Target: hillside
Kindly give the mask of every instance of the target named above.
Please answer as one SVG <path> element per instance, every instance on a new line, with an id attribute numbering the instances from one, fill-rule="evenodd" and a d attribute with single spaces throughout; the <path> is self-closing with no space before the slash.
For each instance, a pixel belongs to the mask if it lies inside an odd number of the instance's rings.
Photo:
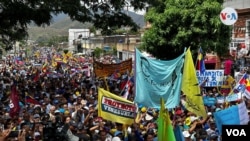
<path id="1" fill-rule="evenodd" d="M 87 28 L 91 27 L 91 24 L 89 23 L 84 23 L 84 24 L 77 21 L 72 21 L 67 15 L 63 14 L 60 14 L 56 16 L 53 16 L 53 19 L 51 25 L 46 27 L 39 27 L 31 25 L 29 27 L 29 31 L 28 29 L 29 35 L 29 39 L 32 40 L 36 40 L 39 38 L 47 39 L 51 37 L 60 35 L 65 36 L 63 35 L 67 36 L 68 34 L 68 29 L 81 28 Z M 135 21 L 135 23 L 141 27 L 145 26 L 144 25 L 144 16 L 142 15 L 137 14 L 133 12 L 128 12 L 129 16 Z"/>

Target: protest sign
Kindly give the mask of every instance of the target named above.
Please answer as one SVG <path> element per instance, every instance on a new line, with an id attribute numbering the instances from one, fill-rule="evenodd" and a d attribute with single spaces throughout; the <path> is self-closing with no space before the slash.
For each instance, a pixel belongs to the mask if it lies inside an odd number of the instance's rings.
<path id="1" fill-rule="evenodd" d="M 216 104 L 217 101 L 216 98 L 212 97 L 203 97 L 203 99 L 204 105 L 208 106 L 212 106 Z"/>
<path id="2" fill-rule="evenodd" d="M 106 77 L 110 75 L 115 73 L 116 72 L 121 73 L 119 74 L 126 73 L 127 71 L 131 72 L 132 68 L 132 58 L 129 59 L 120 63 L 114 64 L 105 64 L 95 61 L 94 60 L 93 66 L 95 75 L 98 77 Z"/>
<path id="3" fill-rule="evenodd" d="M 223 84 L 224 70 L 207 70 L 203 73 L 200 73 L 200 71 L 196 71 L 196 74 L 200 85 L 203 81 L 204 83 L 204 80 L 207 80 L 205 85 L 203 86 L 206 87 L 214 87 L 221 86 Z"/>
<path id="4" fill-rule="evenodd" d="M 98 116 L 104 118 L 104 119 L 119 123 L 129 125 L 133 123 L 134 123 L 135 112 L 136 108 L 133 102 L 127 100 L 123 98 L 113 94 L 103 89 L 99 88 L 98 91 Z"/>

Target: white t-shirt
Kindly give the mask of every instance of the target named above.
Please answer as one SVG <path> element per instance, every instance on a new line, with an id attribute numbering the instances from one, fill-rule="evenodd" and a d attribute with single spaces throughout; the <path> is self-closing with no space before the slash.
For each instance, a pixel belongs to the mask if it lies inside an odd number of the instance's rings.
<path id="1" fill-rule="evenodd" d="M 247 55 L 248 51 L 247 49 L 243 48 L 242 48 L 238 51 L 237 58 L 239 59 L 246 55 Z"/>

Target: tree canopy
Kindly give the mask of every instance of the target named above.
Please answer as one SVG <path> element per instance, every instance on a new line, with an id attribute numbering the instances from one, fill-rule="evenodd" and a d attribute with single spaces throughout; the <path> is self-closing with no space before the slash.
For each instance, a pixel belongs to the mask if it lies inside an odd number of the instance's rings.
<path id="1" fill-rule="evenodd" d="M 108 31 L 118 27 L 126 26 L 130 26 L 132 30 L 137 30 L 138 27 L 133 21 L 124 11 L 124 7 L 128 6 L 132 7 L 136 10 L 143 9 L 149 3 L 153 3 L 158 0 L 1 0 L 0 5 L 0 41 L 6 45 L 5 49 L 11 48 L 12 45 L 15 41 L 20 40 L 27 39 L 28 35 L 27 30 L 29 24 L 34 23 L 39 26 L 46 26 L 51 24 L 52 20 L 52 15 L 62 13 L 68 14 L 72 20 L 79 21 L 83 23 L 88 22 L 92 23 L 95 28 L 100 29 L 104 32 L 109 33 Z"/>
<path id="2" fill-rule="evenodd" d="M 222 5 L 224 0 L 162 0 L 162 4 L 158 6 L 152 6 L 146 14 L 146 20 L 151 24 L 151 28 L 146 31 L 142 40 L 143 42 L 141 48 L 147 51 L 156 57 L 160 59 L 169 60 L 175 58 L 184 52 L 184 48 L 191 47 L 192 50 L 198 50 L 199 47 L 202 47 L 203 51 L 214 51 L 221 55 L 228 53 L 228 47 L 230 40 L 230 27 L 225 25 L 220 21 L 219 16 L 220 12 L 223 8 Z"/>

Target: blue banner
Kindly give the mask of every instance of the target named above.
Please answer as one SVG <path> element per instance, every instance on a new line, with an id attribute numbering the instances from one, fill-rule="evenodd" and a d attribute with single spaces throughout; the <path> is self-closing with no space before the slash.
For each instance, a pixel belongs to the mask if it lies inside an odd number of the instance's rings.
<path id="1" fill-rule="evenodd" d="M 221 135 L 222 131 L 222 125 L 247 125 L 249 121 L 249 116 L 247 112 L 246 113 L 247 109 L 245 102 L 243 102 L 237 105 L 233 106 L 232 106 L 227 109 L 222 110 L 214 113 L 215 121 L 218 129 Z"/>
<path id="2" fill-rule="evenodd" d="M 212 106 L 216 104 L 217 100 L 216 98 L 210 97 L 203 97 L 203 99 L 204 105 L 208 106 Z"/>
<path id="3" fill-rule="evenodd" d="M 160 98 L 163 98 L 166 102 L 165 106 L 168 108 L 175 108 L 178 104 L 179 106 L 180 98 L 181 86 L 182 74 L 181 70 L 183 66 L 184 58 L 184 53 L 175 59 L 173 60 L 166 61 L 149 58 L 143 56 L 136 48 L 135 53 L 136 51 L 136 56 L 135 58 L 136 62 L 135 67 L 136 65 L 135 73 L 136 83 L 136 93 L 135 102 L 142 105 L 153 108 L 160 108 Z"/>
<path id="4" fill-rule="evenodd" d="M 214 115 L 217 127 L 221 135 L 222 128 L 222 125 L 236 125 L 240 124 L 240 119 L 239 115 L 238 106 L 233 106 L 227 109 L 223 110 L 222 110 L 218 112 L 215 112 Z"/>

